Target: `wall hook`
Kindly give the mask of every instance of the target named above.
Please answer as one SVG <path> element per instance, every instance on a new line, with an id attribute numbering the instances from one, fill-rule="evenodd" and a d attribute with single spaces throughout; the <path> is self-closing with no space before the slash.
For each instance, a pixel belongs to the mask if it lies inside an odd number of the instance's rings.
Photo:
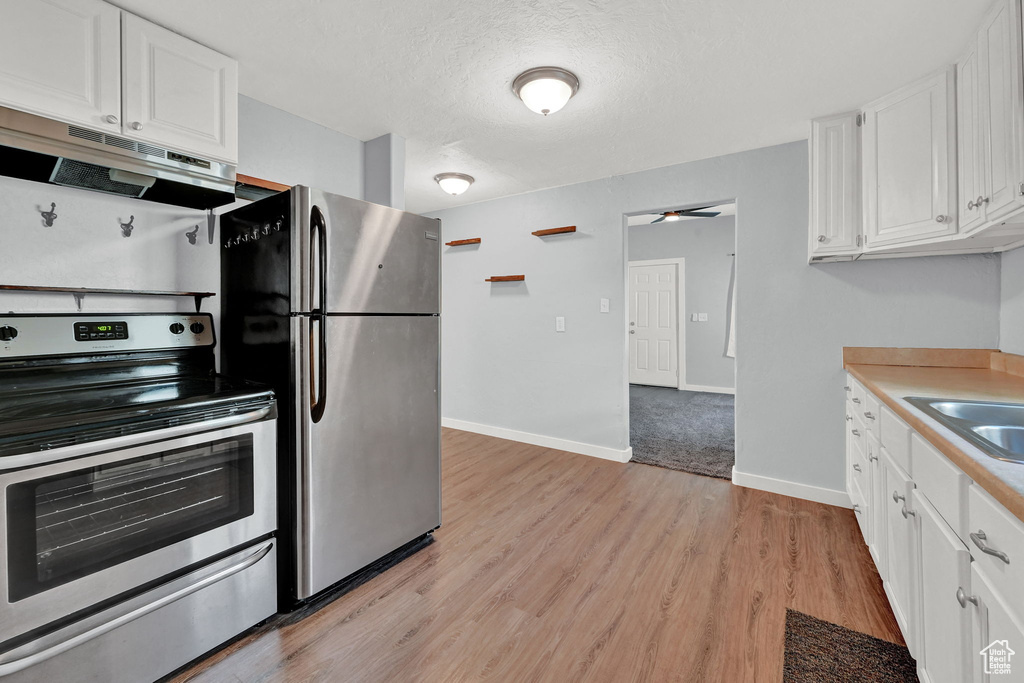
<path id="1" fill-rule="evenodd" d="M 127 238 L 131 236 L 133 229 L 133 225 L 134 217 L 135 216 L 131 215 L 128 223 L 120 223 L 120 225 L 123 237 Z"/>
<path id="2" fill-rule="evenodd" d="M 50 211 L 40 211 L 40 214 L 43 220 L 43 224 L 47 227 L 52 227 L 54 221 L 57 217 L 57 213 L 55 211 L 55 203 L 51 203 Z"/>
<path id="3" fill-rule="evenodd" d="M 193 245 L 197 244 L 197 236 L 199 231 L 200 225 L 195 225 L 193 230 L 184 232 L 188 239 L 189 243 Z"/>

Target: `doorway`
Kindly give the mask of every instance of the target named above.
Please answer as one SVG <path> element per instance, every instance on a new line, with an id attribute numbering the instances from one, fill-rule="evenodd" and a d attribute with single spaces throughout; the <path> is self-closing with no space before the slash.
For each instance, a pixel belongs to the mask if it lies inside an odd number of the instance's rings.
<path id="1" fill-rule="evenodd" d="M 735 336 L 734 332 L 735 256 L 735 202 L 719 202 L 626 216 L 626 251 L 628 382 L 630 441 L 635 462 L 730 480 L 735 457 Z"/>

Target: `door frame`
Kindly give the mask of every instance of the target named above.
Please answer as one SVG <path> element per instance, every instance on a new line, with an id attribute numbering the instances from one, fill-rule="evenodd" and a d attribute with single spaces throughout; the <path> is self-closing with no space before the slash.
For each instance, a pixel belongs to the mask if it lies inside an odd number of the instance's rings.
<path id="1" fill-rule="evenodd" d="M 677 350 L 677 389 L 682 390 L 686 389 L 685 356 L 686 341 L 685 336 L 685 327 L 683 323 L 685 319 L 685 258 L 672 258 L 670 259 L 627 260 L 626 274 L 627 286 L 627 297 L 625 309 L 626 323 L 627 356 L 627 388 L 630 384 L 629 379 L 629 309 L 630 305 L 629 292 L 630 287 L 629 278 L 629 269 L 634 266 L 647 266 L 674 265 L 676 269 L 675 285 L 677 306 L 676 332 Z"/>

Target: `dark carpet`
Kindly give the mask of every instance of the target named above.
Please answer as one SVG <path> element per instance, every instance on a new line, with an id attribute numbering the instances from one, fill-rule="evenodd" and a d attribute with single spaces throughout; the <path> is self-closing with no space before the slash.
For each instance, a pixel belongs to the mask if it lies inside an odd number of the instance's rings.
<path id="1" fill-rule="evenodd" d="M 632 461 L 707 476 L 731 480 L 735 454 L 734 417 L 734 396 L 725 394 L 683 391 L 672 388 L 630 385 L 630 443 L 633 449 Z"/>
<path id="2" fill-rule="evenodd" d="M 870 636 L 793 610 L 787 610 L 783 675 L 783 683 L 853 683 L 857 682 L 890 683 L 918 682 L 916 666 L 906 647 Z"/>

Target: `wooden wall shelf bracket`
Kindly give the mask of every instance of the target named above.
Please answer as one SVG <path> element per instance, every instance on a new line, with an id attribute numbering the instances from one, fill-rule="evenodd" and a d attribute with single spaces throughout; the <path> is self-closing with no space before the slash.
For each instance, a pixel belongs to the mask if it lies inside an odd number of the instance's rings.
<path id="1" fill-rule="evenodd" d="M 492 276 L 484 281 L 486 282 L 514 282 L 525 281 L 525 275 L 507 275 L 505 276 Z"/>
<path id="2" fill-rule="evenodd" d="M 563 227 L 535 231 L 530 234 L 540 237 L 559 234 L 573 233 L 576 232 L 576 226 L 567 226 Z"/>
<path id="3" fill-rule="evenodd" d="M 468 245 L 481 243 L 481 238 L 470 238 L 468 239 L 456 240 L 448 242 L 444 244 L 451 247 Z"/>
<path id="4" fill-rule="evenodd" d="M 82 302 L 86 294 L 106 294 L 128 296 L 193 297 L 197 313 L 200 312 L 202 300 L 216 295 L 212 292 L 168 291 L 160 290 L 133 290 L 123 289 L 59 287 L 20 285 L 0 285 L 0 290 L 15 291 L 70 293 L 74 297 L 78 310 L 82 310 Z"/>

